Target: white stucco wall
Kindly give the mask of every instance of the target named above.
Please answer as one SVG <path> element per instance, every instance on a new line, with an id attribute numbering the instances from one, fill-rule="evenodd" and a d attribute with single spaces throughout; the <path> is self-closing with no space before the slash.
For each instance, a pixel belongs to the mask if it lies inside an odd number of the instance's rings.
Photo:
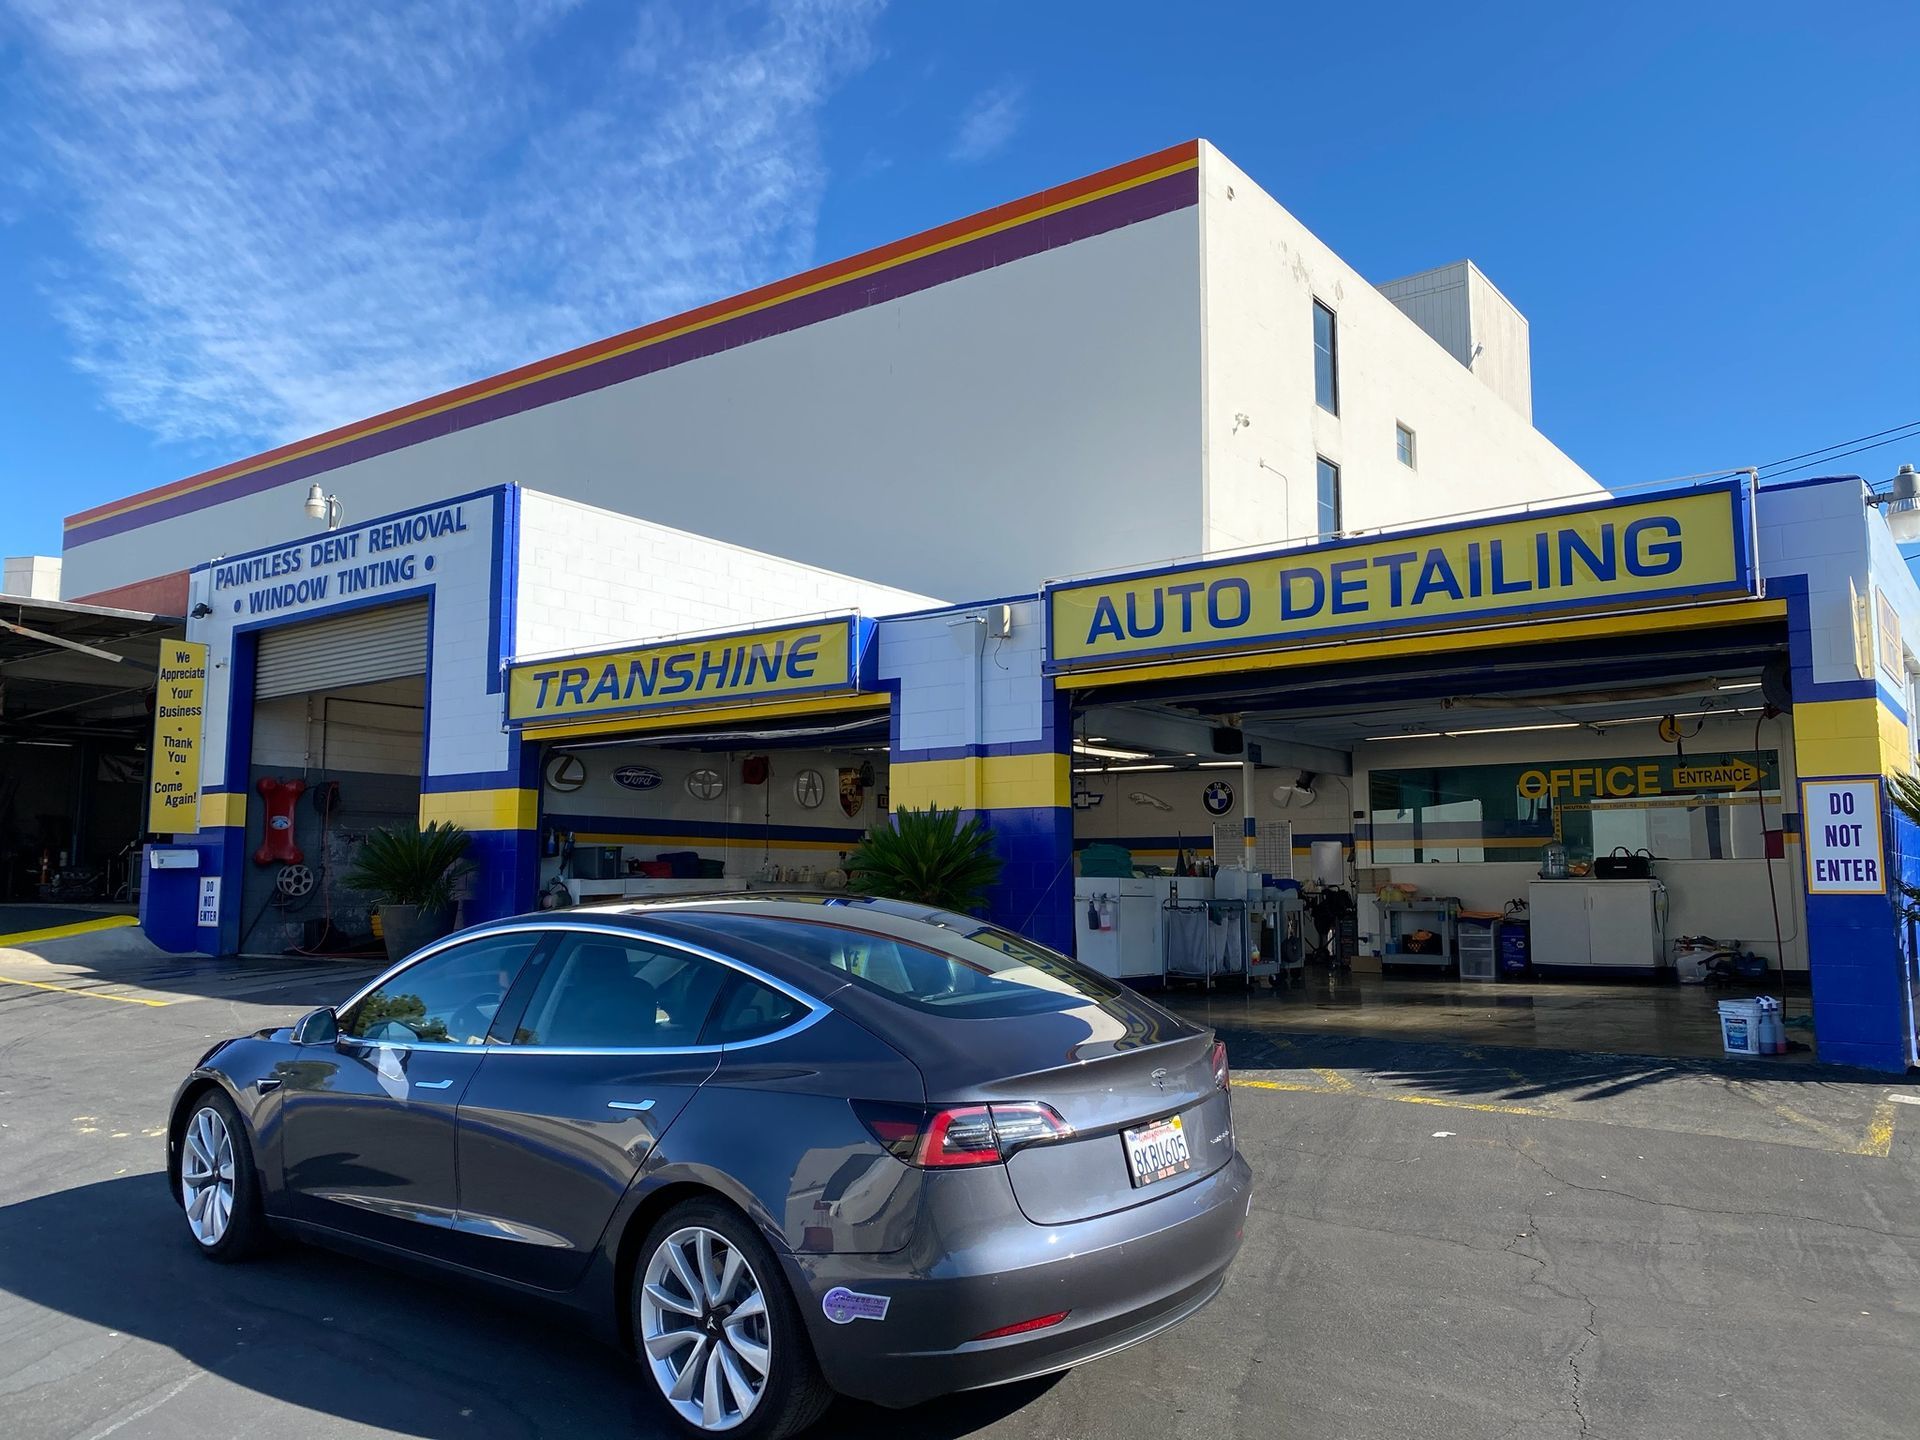
<path id="1" fill-rule="evenodd" d="M 938 604 L 936 600 L 540 492 L 522 491 L 513 653 L 519 657 L 568 652 L 695 631 L 714 631 L 787 617 L 850 610 L 874 617 Z"/>
<path id="2" fill-rule="evenodd" d="M 1468 511 L 1595 492 L 1599 484 L 1214 147 L 1201 150 L 1205 396 L 1206 544 L 1212 550 L 1268 544 L 1316 534 L 1316 455 L 1341 465 L 1346 530 L 1391 527 Z M 1315 404 L 1312 305 L 1316 297 L 1337 313 L 1340 415 L 1330 415 Z M 1408 469 L 1397 458 L 1395 424 L 1402 421 L 1417 433 L 1417 469 Z"/>

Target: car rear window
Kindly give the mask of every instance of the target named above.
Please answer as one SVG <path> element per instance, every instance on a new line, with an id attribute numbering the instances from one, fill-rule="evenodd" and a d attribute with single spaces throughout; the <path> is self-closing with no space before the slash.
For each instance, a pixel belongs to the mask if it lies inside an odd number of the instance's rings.
<path id="1" fill-rule="evenodd" d="M 786 956 L 844 977 L 851 983 L 928 1013 L 967 1018 L 996 1018 L 1101 1005 L 1118 998 L 1120 992 L 1110 981 L 1061 955 L 1005 930 L 955 916 L 966 928 L 932 924 L 914 927 L 927 933 L 926 943 L 917 944 L 859 927 L 734 914 L 714 918 L 728 930 Z"/>

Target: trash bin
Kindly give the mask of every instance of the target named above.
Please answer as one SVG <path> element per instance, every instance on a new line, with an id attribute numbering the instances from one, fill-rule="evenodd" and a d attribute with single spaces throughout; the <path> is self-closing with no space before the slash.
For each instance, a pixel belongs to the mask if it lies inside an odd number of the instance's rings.
<path id="1" fill-rule="evenodd" d="M 1509 918 L 1499 924 L 1497 937 L 1500 977 L 1505 980 L 1522 980 L 1531 976 L 1530 939 L 1530 927 L 1528 921 Z"/>

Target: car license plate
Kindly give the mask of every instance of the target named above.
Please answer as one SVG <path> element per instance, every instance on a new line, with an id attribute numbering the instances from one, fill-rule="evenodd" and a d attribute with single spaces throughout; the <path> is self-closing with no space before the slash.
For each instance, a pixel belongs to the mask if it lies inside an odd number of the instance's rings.
<path id="1" fill-rule="evenodd" d="M 1181 1116 L 1174 1116 L 1162 1121 L 1125 1131 L 1123 1137 L 1134 1187 L 1146 1186 L 1192 1169 L 1192 1159 Z"/>

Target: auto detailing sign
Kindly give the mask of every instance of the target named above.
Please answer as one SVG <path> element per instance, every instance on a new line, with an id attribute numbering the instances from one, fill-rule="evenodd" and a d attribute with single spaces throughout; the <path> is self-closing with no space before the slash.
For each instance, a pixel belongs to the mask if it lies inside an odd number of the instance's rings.
<path id="1" fill-rule="evenodd" d="M 190 833 L 199 830 L 198 803 L 201 784 L 202 748 L 209 648 L 203 643 L 168 640 L 161 644 L 158 662 L 149 788 L 147 830 L 157 833 Z"/>
<path id="2" fill-rule="evenodd" d="M 1183 653 L 1265 649 L 1372 633 L 1456 628 L 1516 617 L 1616 609 L 1755 593 L 1750 537 L 1750 499 L 1742 481 L 1652 499 L 1600 502 L 1590 506 L 1331 544 L 1049 588 L 1050 660 L 1056 669 Z"/>
<path id="3" fill-rule="evenodd" d="M 790 697 L 855 688 L 857 658 L 854 616 L 772 629 L 684 640 L 566 658 L 513 664 L 508 677 L 508 720 L 522 723 L 626 713 L 649 713 L 688 707 Z"/>
<path id="4" fill-rule="evenodd" d="M 424 581 L 437 564 L 437 548 L 465 537 L 471 528 L 467 503 L 456 503 L 432 507 L 231 560 L 216 561 L 210 568 L 213 604 L 229 601 L 232 615 L 249 618 L 376 596 L 382 592 L 409 588 Z"/>
<path id="5" fill-rule="evenodd" d="M 1880 820 L 1880 788 L 1877 780 L 1809 781 L 1802 784 L 1803 820 L 1809 894 L 1874 895 L 1886 893 L 1885 859 Z"/>

